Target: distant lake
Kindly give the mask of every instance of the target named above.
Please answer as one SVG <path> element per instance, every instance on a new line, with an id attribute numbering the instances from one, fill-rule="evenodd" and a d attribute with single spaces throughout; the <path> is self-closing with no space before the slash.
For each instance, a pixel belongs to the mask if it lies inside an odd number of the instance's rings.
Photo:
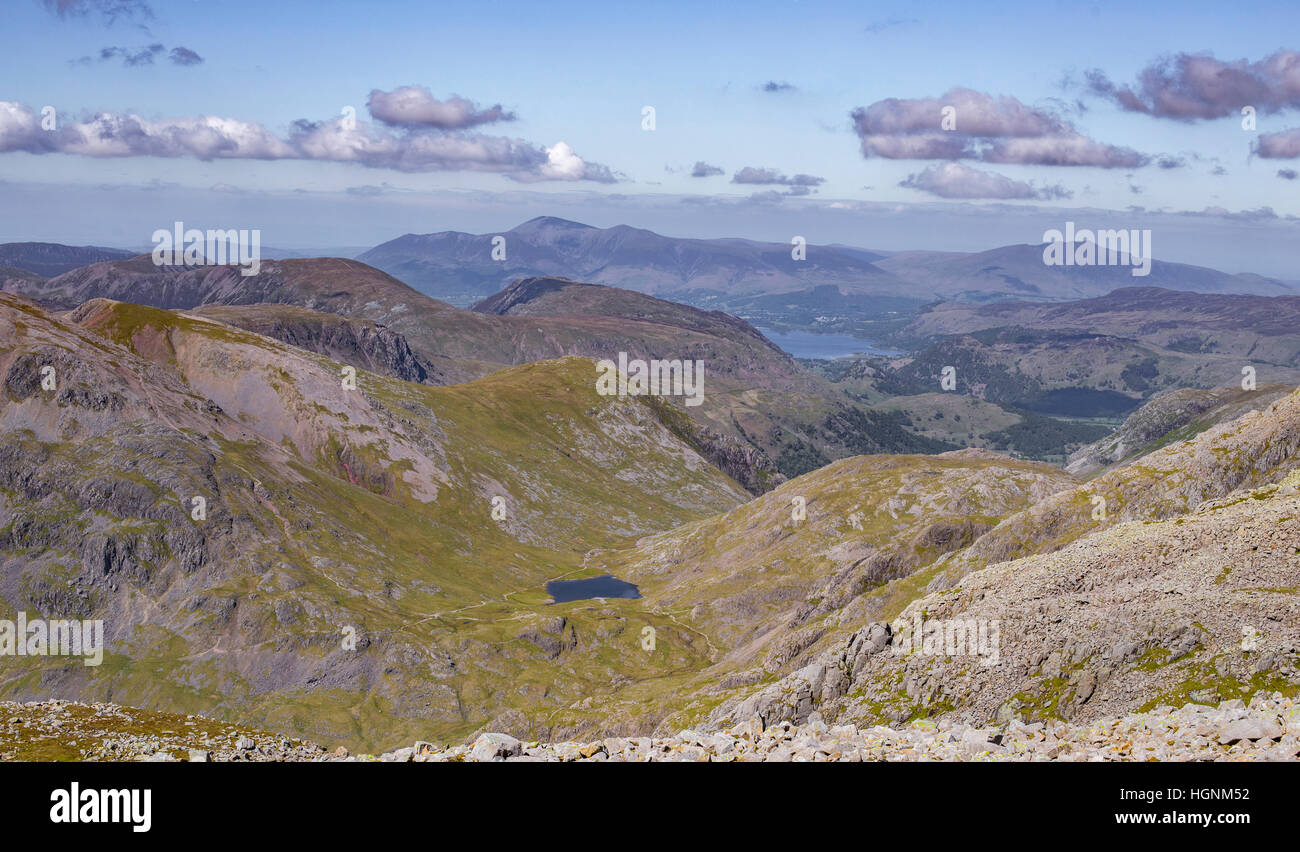
<path id="1" fill-rule="evenodd" d="M 897 351 L 881 348 L 868 341 L 848 335 L 831 333 L 825 334 L 796 330 L 781 332 L 764 328 L 758 328 L 761 333 L 785 352 L 797 358 L 819 359 L 830 360 L 861 355 L 895 356 L 903 354 Z"/>
<path id="2" fill-rule="evenodd" d="M 545 589 L 553 597 L 556 604 L 578 600 L 598 598 L 640 598 L 639 590 L 636 585 L 619 580 L 608 574 L 600 577 L 575 580 L 564 580 L 547 582 Z"/>

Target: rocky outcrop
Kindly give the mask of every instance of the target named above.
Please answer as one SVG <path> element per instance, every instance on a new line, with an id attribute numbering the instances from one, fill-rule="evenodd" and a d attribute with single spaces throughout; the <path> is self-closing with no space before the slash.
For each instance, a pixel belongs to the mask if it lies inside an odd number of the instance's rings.
<path id="1" fill-rule="evenodd" d="M 868 658 L 885 650 L 891 642 L 891 630 L 887 624 L 876 623 L 855 632 L 847 639 L 842 648 L 811 663 L 738 703 L 715 710 L 711 718 L 714 724 L 757 718 L 765 727 L 784 720 L 803 724 L 818 707 L 841 699 L 868 663 Z"/>
<path id="2" fill-rule="evenodd" d="M 1058 552 L 997 565 L 967 576 L 958 588 L 920 598 L 903 610 L 894 626 L 930 623 L 938 639 L 901 643 L 890 626 L 879 624 L 858 631 L 842 646 L 754 694 L 724 703 L 710 717 L 716 725 L 748 718 L 805 720 L 814 710 L 829 719 L 859 723 L 897 723 L 934 716 L 976 725 L 1061 719 L 1081 722 L 1143 710 L 1158 704 L 1213 703 L 1280 688 L 1290 692 L 1300 686 L 1300 623 L 1294 617 L 1299 595 L 1291 562 L 1300 550 L 1300 475 L 1298 471 L 1281 483 L 1206 504 L 1193 514 L 1158 523 L 1129 523 L 1088 536 Z M 972 625 L 990 646 L 975 648 Z"/>
<path id="3" fill-rule="evenodd" d="M 1049 553 L 1108 526 L 1130 521 L 1153 522 L 1196 511 L 1200 506 L 1238 491 L 1277 483 L 1300 465 L 1300 391 L 1181 441 L 1174 442 L 1111 469 L 1075 488 L 1062 490 L 1005 519 L 951 558 L 930 588 L 939 588 L 956 583 L 971 570 L 1037 553 Z"/>
<path id="4" fill-rule="evenodd" d="M 1251 390 L 1244 390 L 1238 387 L 1223 387 L 1206 390 L 1196 389 L 1181 389 L 1161 395 L 1136 411 L 1112 434 L 1071 454 L 1065 468 L 1072 474 L 1086 476 L 1122 461 L 1139 457 L 1169 443 L 1190 438 L 1213 426 L 1233 420 L 1248 412 L 1263 409 L 1294 391 L 1294 387 L 1286 385 L 1265 385 Z"/>
<path id="5" fill-rule="evenodd" d="M 738 482 L 750 493 L 756 495 L 766 493 L 786 480 L 766 453 L 759 448 L 713 430 L 692 419 L 675 406 L 653 398 L 649 404 L 659 415 L 664 424 L 716 467 Z"/>
<path id="6" fill-rule="evenodd" d="M 197 313 L 369 371 L 405 381 L 426 384 L 445 384 L 450 379 L 430 361 L 416 354 L 405 337 L 379 323 L 287 306 L 223 307 L 200 308 Z"/>
<path id="7" fill-rule="evenodd" d="M 122 706 L 106 702 L 86 703 L 59 700 L 20 702 L 0 701 L 0 761 L 34 761 L 263 762 L 323 760 L 327 752 L 320 746 L 247 726 L 238 726 L 190 714 L 182 715 Z"/>

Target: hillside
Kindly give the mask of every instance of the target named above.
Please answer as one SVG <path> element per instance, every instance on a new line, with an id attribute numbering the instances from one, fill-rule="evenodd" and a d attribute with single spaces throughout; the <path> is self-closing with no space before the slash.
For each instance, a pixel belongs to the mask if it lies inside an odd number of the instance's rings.
<path id="1" fill-rule="evenodd" d="M 898 637 L 889 634 L 875 649 L 856 637 L 767 692 L 717 714 L 719 719 L 759 712 L 770 718 L 787 711 L 793 718 L 817 708 L 825 719 L 858 724 L 940 715 L 949 720 L 979 725 L 1067 720 L 1080 725 L 1133 712 L 1183 706 L 1188 702 L 1231 710 L 1254 698 L 1300 693 L 1300 629 L 1294 616 L 1297 592 L 1290 563 L 1300 548 L 1300 476 L 1294 473 L 1280 484 L 1243 492 L 1173 519 L 1127 523 L 1084 538 L 1057 552 L 996 565 L 964 577 L 960 587 L 921 598 L 899 613 L 900 625 L 914 620 L 996 622 L 1000 633 L 998 663 L 983 666 L 969 656 L 890 650 Z M 1240 727 L 1234 736 L 1227 723 L 1251 716 L 1240 712 L 1188 717 L 1186 731 L 1170 731 L 1165 747 L 1210 736 L 1226 744 L 1248 736 Z M 1284 732 L 1264 727 L 1248 734 L 1267 746 Z M 805 708 L 789 706 L 801 686 L 812 697 Z M 1115 745 L 1123 757 L 1132 751 L 1136 738 Z"/>
<path id="2" fill-rule="evenodd" d="M 1296 390 L 1292 385 L 1262 385 L 1251 391 L 1232 386 L 1205 390 L 1192 388 L 1176 390 L 1157 397 L 1129 416 L 1119 429 L 1103 439 L 1080 449 L 1072 454 L 1066 467 L 1069 472 L 1085 476 L 1115 464 L 1142 456 L 1173 442 L 1185 440 L 1216 425 L 1236 419 L 1247 412 L 1266 408 Z"/>
<path id="3" fill-rule="evenodd" d="M 944 583 L 955 583 L 972 569 L 1030 555 L 1052 552 L 1102 529 L 1126 522 L 1153 522 L 1191 513 L 1207 502 L 1225 498 L 1235 492 L 1277 484 L 1295 467 L 1300 456 L 1300 394 L 1292 393 L 1257 411 L 1252 411 L 1191 436 L 1189 440 L 1173 442 L 1110 469 L 1071 489 L 1057 493 L 1004 520 L 944 566 Z"/>
<path id="4" fill-rule="evenodd" d="M 706 311 L 624 289 L 557 278 L 524 278 L 470 308 L 475 312 L 503 316 L 527 316 L 534 317 L 581 316 L 615 318 L 663 324 L 765 347 L 786 360 L 786 355 L 748 323 L 722 311 Z"/>
<path id="5" fill-rule="evenodd" d="M 734 725 L 750 719 L 804 721 L 816 709 L 828 723 L 891 724 L 935 715 L 973 725 L 1048 718 L 1088 720 L 1171 704 L 1248 698 L 1258 689 L 1300 692 L 1295 628 L 1273 629 L 1296 606 L 1291 559 L 1300 549 L 1296 524 L 1300 461 L 1300 392 L 1262 408 L 1150 453 L 1082 484 L 1060 471 L 974 450 L 920 459 L 877 457 L 840 461 L 723 515 L 646 538 L 629 550 L 600 555 L 595 565 L 639 581 L 648 599 L 690 614 L 716 645 L 712 667 L 682 681 L 673 710 L 656 728 L 662 733 L 709 716 L 709 727 Z M 1002 618 L 1001 663 L 986 670 L 965 656 L 894 655 L 891 621 L 915 616 Z M 1268 654 L 1237 654 L 1243 623 L 1269 636 Z M 625 716 L 652 697 L 631 690 L 620 695 Z M 807 519 L 796 522 L 791 515 L 796 495 L 806 500 Z M 1082 711 L 1094 688 L 1103 699 Z"/>
<path id="6" fill-rule="evenodd" d="M 41 276 L 25 270 L 0 265 L 0 292 L 21 292 L 37 285 L 43 280 Z"/>
<path id="7" fill-rule="evenodd" d="M 800 661 L 839 644 L 861 624 L 892 615 L 913 599 L 936 562 L 970 544 L 999 521 L 1076 482 L 1057 468 L 977 451 L 964 451 L 932 456 L 863 456 L 842 460 L 792 481 L 727 513 L 640 540 L 633 548 L 590 555 L 588 565 L 638 583 L 647 602 L 666 612 L 679 613 L 709 638 L 710 666 L 681 678 L 671 687 L 672 701 L 664 703 L 664 685 L 624 690 L 604 706 L 618 718 L 647 718 L 659 733 L 694 724 L 726 697 L 743 696 L 799 667 Z M 630 734 L 632 727 L 622 723 L 609 730 Z"/>
<path id="8" fill-rule="evenodd" d="M 292 345 L 365 370 L 405 381 L 436 385 L 452 383 L 451 377 L 441 372 L 435 364 L 414 352 L 405 337 L 376 322 L 315 311 L 290 305 L 225 306 L 206 305 L 196 309 L 194 313 Z M 93 301 L 77 309 L 83 312 Z"/>
<path id="9" fill-rule="evenodd" d="M 710 712 L 711 725 L 729 725 L 750 718 L 803 720 L 816 710 L 828 723 L 893 724 L 931 716 L 975 726 L 1065 719 L 1077 723 L 1190 702 L 1209 706 L 1268 693 L 1300 694 L 1300 630 L 1295 619 L 1294 556 L 1300 552 L 1300 443 L 1295 438 L 1300 392 L 1123 465 L 1081 486 L 1059 490 L 1003 519 L 964 548 L 936 560 L 912 580 L 913 596 L 881 612 L 880 620 L 855 619 L 853 633 L 822 653 L 797 656 L 780 681 L 732 694 Z M 971 651 L 945 655 L 924 647 L 903 644 L 916 619 L 999 625 L 996 662 L 982 665 Z M 1105 514 L 1099 517 L 1093 497 L 1105 497 Z"/>
<path id="10" fill-rule="evenodd" d="M 17 290 L 50 308 L 68 310 L 96 297 L 174 309 L 214 306 L 290 305 L 380 324 L 403 339 L 437 382 L 450 383 L 474 380 L 504 367 L 574 355 L 614 360 L 624 351 L 630 358 L 703 360 L 707 376 L 703 405 L 683 409 L 682 428 L 701 451 L 756 493 L 836 458 L 863 452 L 935 452 L 954 448 L 950 444 L 910 433 L 901 417 L 860 406 L 786 355 L 744 322 L 733 317 L 612 288 L 590 287 L 571 282 L 543 298 L 519 302 L 520 293 L 541 286 L 535 281 L 504 292 L 500 304 L 512 303 L 505 315 L 463 310 L 420 294 L 389 275 L 359 262 L 333 258 L 265 261 L 258 275 L 243 276 L 237 266 L 185 267 L 155 266 L 147 255 L 129 261 L 97 264 L 46 281 L 24 282 Z M 294 340 L 307 340 L 311 335 L 304 330 Z"/>
<path id="11" fill-rule="evenodd" d="M 975 306 L 952 303 L 936 305 L 914 318 L 899 336 L 916 347 L 911 357 L 879 370 L 871 387 L 885 393 L 908 395 L 934 391 L 944 367 L 954 366 L 958 392 L 1051 416 L 1108 421 L 1114 425 L 1149 400 L 1172 390 L 1240 384 L 1247 375 L 1258 384 L 1300 384 L 1300 297 L 1221 296 L 1174 292 L 1152 288 L 1129 288 L 1095 299 L 1055 304 L 1012 302 Z"/>
<path id="12" fill-rule="evenodd" d="M 739 505 L 748 495 L 679 438 L 672 417 L 659 404 L 596 395 L 587 358 L 518 366 L 465 385 L 430 387 L 357 371 L 357 390 L 343 389 L 339 363 L 206 318 L 105 301 L 63 320 L 12 296 L 0 296 L 0 432 L 0 596 L 8 609 L 104 620 L 109 653 L 98 669 L 51 658 L 3 658 L 5 696 L 119 699 L 175 712 L 195 712 L 352 745 L 420 734 L 463 735 L 506 712 L 564 706 L 629 679 L 651 678 L 692 664 L 704 654 L 690 634 L 633 600 L 611 601 L 594 612 L 574 610 L 558 621 L 543 586 L 548 579 L 581 575 L 583 554 Z M 634 638 L 643 624 L 659 629 L 666 652 L 647 662 Z M 42 365 L 55 367 L 57 391 L 42 390 Z M 195 520 L 193 497 L 204 497 L 206 516 Z M 347 650 L 345 629 L 355 629 L 356 650 Z"/>
<path id="13" fill-rule="evenodd" d="M 1176 292 L 1155 287 L 1125 287 L 1101 297 L 1056 304 L 1019 301 L 980 305 L 946 303 L 935 306 L 915 317 L 902 334 L 914 340 L 941 335 L 968 334 L 986 329 L 1014 327 L 1035 331 L 1074 331 L 1125 339 L 1183 355 L 1222 355 L 1264 364 L 1300 366 L 1300 296 L 1212 295 Z"/>
<path id="14" fill-rule="evenodd" d="M 472 380 L 509 361 L 499 357 L 483 324 L 446 304 L 424 297 L 384 273 L 355 261 L 337 258 L 294 259 L 262 262 L 259 274 L 245 276 L 236 265 L 186 267 L 155 264 L 148 254 L 126 260 L 91 264 L 48 280 L 15 285 L 10 289 L 54 310 L 71 310 L 87 301 L 100 298 L 172 310 L 214 306 L 234 307 L 267 304 L 287 305 L 388 325 L 400 334 L 409 329 L 408 343 L 435 367 L 438 375 L 450 382 Z"/>
<path id="15" fill-rule="evenodd" d="M 468 384 L 429 387 L 359 370 L 356 391 L 340 387 L 340 362 L 201 315 L 95 300 L 60 318 L 14 296 L 1 296 L 0 404 L 0 597 L 10 609 L 104 619 L 109 653 L 98 669 L 51 658 L 1 661 L 5 696 L 119 701 L 177 713 L 193 713 L 351 748 L 375 749 L 418 738 L 455 742 L 489 729 L 537 739 L 668 734 L 687 726 L 821 717 L 865 725 L 944 715 L 974 726 L 1045 717 L 1087 721 L 1169 704 L 1247 697 L 1255 688 L 1293 690 L 1296 639 L 1285 623 L 1296 590 L 1287 581 L 1300 482 L 1299 393 L 1081 481 L 1057 468 L 974 450 L 932 456 L 876 455 L 842 459 L 753 499 L 685 441 L 675 410 L 657 401 L 598 396 L 590 382 L 590 359 L 570 358 L 509 368 Z M 1001 620 L 1003 668 L 891 652 L 889 620 L 922 612 Z M 641 596 L 550 603 L 548 580 L 609 575 L 637 585 Z M 1259 628 L 1270 651 L 1257 659 L 1233 654 L 1241 622 Z M 56 368 L 58 390 L 41 389 L 41 365 Z M 193 496 L 206 498 L 206 517 L 191 516 Z"/>
<path id="16" fill-rule="evenodd" d="M 945 337 L 894 363 L 872 386 L 883 393 L 908 395 L 932 392 L 938 387 L 946 366 L 954 369 L 955 392 L 991 402 L 1059 416 L 1110 419 L 1121 418 L 1140 406 L 1144 399 L 1166 389 L 1221 384 L 1241 375 L 1242 359 L 1223 355 L 1181 353 L 1142 344 L 1130 339 L 1077 331 L 1039 331 L 1013 327 L 1002 327 Z M 1300 376 L 1300 369 L 1275 367 L 1265 371 L 1267 375 Z"/>

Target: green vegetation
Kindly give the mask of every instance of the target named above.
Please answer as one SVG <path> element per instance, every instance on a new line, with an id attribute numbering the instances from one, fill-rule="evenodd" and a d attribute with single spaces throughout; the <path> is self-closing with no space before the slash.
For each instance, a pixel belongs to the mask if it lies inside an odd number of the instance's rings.
<path id="1" fill-rule="evenodd" d="M 987 438 L 995 449 L 1011 452 L 1023 457 L 1044 460 L 1060 458 L 1079 446 L 1099 439 L 1109 434 L 1110 430 L 1103 426 L 1075 423 L 1059 420 L 1030 411 L 1018 409 L 1007 409 L 1021 416 L 1021 422 L 1007 428 L 988 433 Z"/>

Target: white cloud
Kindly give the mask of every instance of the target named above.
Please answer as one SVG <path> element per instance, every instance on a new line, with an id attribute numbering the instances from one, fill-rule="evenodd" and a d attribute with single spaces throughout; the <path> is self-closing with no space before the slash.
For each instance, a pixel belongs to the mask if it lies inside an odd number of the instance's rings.
<path id="1" fill-rule="evenodd" d="M 499 173 L 518 181 L 616 181 L 605 165 L 586 162 L 564 141 L 544 150 L 524 140 L 467 133 L 429 130 L 396 130 L 364 122 L 337 119 L 323 122 L 296 121 L 287 139 L 279 137 L 260 124 L 212 115 L 153 121 L 134 114 L 101 113 L 88 120 L 43 131 L 40 116 L 22 103 L 0 101 L 0 152 L 60 153 L 96 158 L 142 157 L 214 159 L 311 160 L 348 163 L 406 172 L 443 171 L 477 171 Z"/>

